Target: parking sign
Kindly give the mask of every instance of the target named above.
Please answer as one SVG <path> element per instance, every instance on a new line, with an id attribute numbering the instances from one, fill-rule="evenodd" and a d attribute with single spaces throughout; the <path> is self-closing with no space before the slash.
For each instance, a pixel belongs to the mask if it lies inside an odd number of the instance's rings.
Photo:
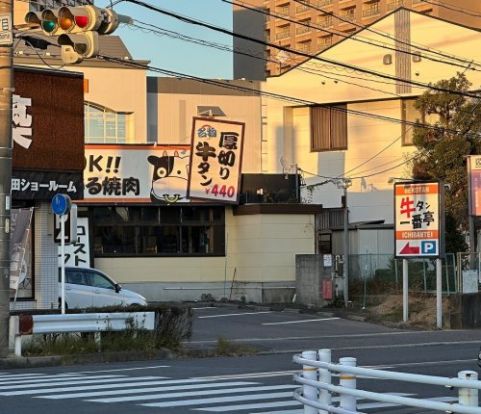
<path id="1" fill-rule="evenodd" d="M 395 257 L 440 257 L 443 253 L 443 229 L 442 194 L 443 186 L 438 182 L 399 182 L 394 185 L 395 227 Z"/>

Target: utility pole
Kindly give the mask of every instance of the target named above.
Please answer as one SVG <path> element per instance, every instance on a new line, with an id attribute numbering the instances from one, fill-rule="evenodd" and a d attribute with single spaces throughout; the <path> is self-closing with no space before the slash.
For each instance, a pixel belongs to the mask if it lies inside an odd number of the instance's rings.
<path id="1" fill-rule="evenodd" d="M 1 0 L 0 5 L 0 28 L 1 32 L 0 43 L 0 357 L 8 356 L 9 323 L 10 311 L 10 216 L 12 161 L 12 108 L 13 74 L 12 42 L 13 0 Z"/>
<path id="2" fill-rule="evenodd" d="M 349 212 L 348 205 L 347 190 L 352 184 L 351 179 L 343 178 L 337 180 L 337 184 L 338 188 L 343 189 L 343 200 L 342 204 L 344 209 L 343 230 L 343 250 L 344 254 L 343 269 L 343 294 L 345 307 L 347 307 L 349 302 L 349 297 L 348 293 L 349 281 L 348 282 L 349 276 Z"/>

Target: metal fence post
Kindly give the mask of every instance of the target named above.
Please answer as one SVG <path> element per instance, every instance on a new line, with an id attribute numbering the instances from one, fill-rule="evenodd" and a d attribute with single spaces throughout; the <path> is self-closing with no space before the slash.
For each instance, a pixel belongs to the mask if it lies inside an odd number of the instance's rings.
<path id="1" fill-rule="evenodd" d="M 319 382 L 326 384 L 331 384 L 331 374 L 329 370 L 324 368 L 319 368 Z M 329 406 L 331 405 L 331 393 L 327 390 L 321 389 L 319 393 L 319 403 Z M 319 357 L 319 361 L 327 363 L 331 363 L 331 349 L 322 349 L 318 351 Z M 325 410 L 319 410 L 319 414 L 330 414 Z"/>
<path id="2" fill-rule="evenodd" d="M 458 392 L 459 396 L 459 404 L 461 405 L 478 407 L 478 390 L 470 388 L 459 388 Z M 477 372 L 473 371 L 466 370 L 458 372 L 458 378 L 465 380 L 471 380 L 475 381 L 478 380 L 478 376 Z"/>
<path id="3" fill-rule="evenodd" d="M 341 394 L 340 397 L 340 407 L 347 410 L 351 411 L 356 412 L 356 408 L 357 404 L 356 397 L 351 395 Z M 353 374 L 349 373 L 345 373 L 341 371 L 340 374 L 340 386 L 352 389 L 356 389 L 356 378 Z M 340 358 L 339 364 L 351 367 L 355 367 L 357 363 L 356 358 L 348 357 Z"/>
<path id="4" fill-rule="evenodd" d="M 303 397 L 311 401 L 317 402 L 318 398 L 317 393 L 317 389 L 316 387 L 304 384 L 303 387 Z M 303 365 L 303 377 L 306 379 L 317 381 L 317 368 L 307 365 Z M 317 351 L 302 351 L 302 358 L 309 360 L 316 361 L 317 359 Z M 304 404 L 304 414 L 318 414 L 318 409 Z"/>

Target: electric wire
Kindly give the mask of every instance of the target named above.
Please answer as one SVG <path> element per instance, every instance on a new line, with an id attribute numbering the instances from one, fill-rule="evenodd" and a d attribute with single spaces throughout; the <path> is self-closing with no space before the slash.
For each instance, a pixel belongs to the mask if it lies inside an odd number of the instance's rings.
<path id="1" fill-rule="evenodd" d="M 351 40 L 396 52 L 398 52 L 413 56 L 420 56 L 435 62 L 459 67 L 465 69 L 466 67 L 466 63 L 464 64 L 449 62 L 427 55 L 405 49 L 403 50 L 383 43 L 379 43 L 374 39 L 367 39 L 355 34 L 351 35 L 338 31 L 333 31 L 326 28 L 299 20 L 295 20 L 285 16 L 266 11 L 266 10 L 254 7 L 246 6 L 243 1 L 242 3 L 230 0 L 220 0 L 223 2 L 241 7 L 254 12 L 279 19 L 285 21 L 301 26 L 317 30 Z"/>
<path id="2" fill-rule="evenodd" d="M 442 92 L 448 93 L 454 95 L 475 98 L 480 97 L 472 93 L 452 90 L 433 85 L 409 79 L 400 78 L 383 72 L 379 72 L 369 69 L 363 68 L 353 65 L 313 55 L 264 41 L 228 30 L 224 28 L 180 15 L 139 0 L 122 0 L 174 18 L 183 22 L 208 28 L 208 29 L 232 36 L 238 37 L 252 42 L 261 44 L 265 46 L 270 46 L 288 52 L 323 62 L 328 63 L 374 75 L 386 79 L 393 80 Z"/>

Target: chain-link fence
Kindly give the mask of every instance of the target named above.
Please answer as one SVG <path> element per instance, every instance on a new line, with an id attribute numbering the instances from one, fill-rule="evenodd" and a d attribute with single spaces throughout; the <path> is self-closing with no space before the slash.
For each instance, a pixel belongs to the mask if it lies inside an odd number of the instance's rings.
<path id="1" fill-rule="evenodd" d="M 395 259 L 393 255 L 365 254 L 361 255 L 349 255 L 349 297 L 355 300 L 361 300 L 365 305 L 367 297 L 391 294 L 399 294 L 402 290 L 402 259 Z M 419 293 L 436 293 L 436 259 L 408 259 L 409 291 Z M 448 254 L 442 261 L 442 287 L 443 293 L 448 295 L 460 291 L 457 261 L 461 259 L 454 254 Z"/>

